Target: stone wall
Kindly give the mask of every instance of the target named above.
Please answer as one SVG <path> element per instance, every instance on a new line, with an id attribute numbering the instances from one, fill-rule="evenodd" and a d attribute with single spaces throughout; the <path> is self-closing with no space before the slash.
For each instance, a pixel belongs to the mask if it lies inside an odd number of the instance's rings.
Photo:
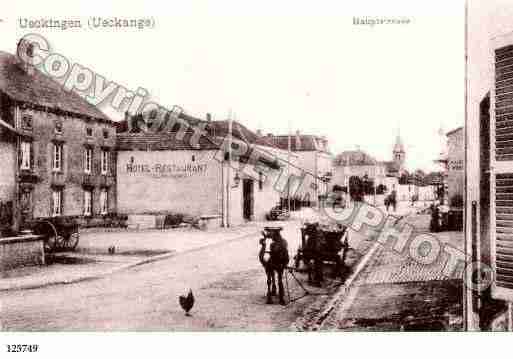
<path id="1" fill-rule="evenodd" d="M 31 236 L 25 236 L 0 238 L 0 271 L 10 269 L 21 266 L 32 265 L 39 265 L 44 264 L 44 256 L 43 241 L 42 237 L 30 235 Z"/>

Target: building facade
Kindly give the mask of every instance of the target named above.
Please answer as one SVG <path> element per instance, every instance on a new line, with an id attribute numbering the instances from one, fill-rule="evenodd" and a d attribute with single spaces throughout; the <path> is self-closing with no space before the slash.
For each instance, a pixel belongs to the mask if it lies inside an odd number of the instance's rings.
<path id="1" fill-rule="evenodd" d="M 325 199 L 330 189 L 330 182 L 333 175 L 333 156 L 329 149 L 328 141 L 325 137 L 305 134 L 296 131 L 294 135 L 268 135 L 267 137 L 269 142 L 283 151 L 288 151 L 290 144 L 290 150 L 293 154 L 294 165 L 300 170 L 305 172 L 304 178 L 302 179 L 301 184 L 294 193 L 294 197 L 298 199 L 305 205 L 316 206 Z"/>
<path id="2" fill-rule="evenodd" d="M 247 221 L 263 220 L 272 207 L 279 204 L 281 193 L 277 185 L 284 174 L 284 164 L 280 164 L 278 159 L 286 155 L 282 151 L 269 145 L 262 139 L 238 123 L 234 122 L 231 140 L 233 144 L 232 148 L 245 148 L 245 151 L 234 150 L 229 158 L 226 144 L 227 138 L 227 123 L 213 121 L 205 124 L 208 134 L 194 139 L 194 129 L 188 128 L 181 137 L 174 131 L 162 133 L 118 133 L 117 149 L 118 153 L 117 168 L 118 212 L 128 215 L 158 215 L 177 214 L 193 218 L 219 218 L 220 224 L 227 226 L 242 224 Z"/>
<path id="3" fill-rule="evenodd" d="M 333 162 L 334 172 L 333 178 L 331 184 L 346 187 L 351 176 L 356 176 L 361 178 L 365 176 L 374 180 L 375 186 L 383 185 L 387 186 L 386 167 L 384 163 L 378 161 L 364 151 L 359 150 L 345 151 L 336 156 Z"/>
<path id="4" fill-rule="evenodd" d="M 489 268 L 488 275 L 484 275 L 483 291 L 473 291 L 471 286 L 467 286 L 464 291 L 465 317 L 466 328 L 470 330 L 503 330 L 512 328 L 512 306 L 507 304 L 513 302 L 513 285 L 511 244 L 513 228 L 511 218 L 513 211 L 512 179 L 513 175 L 513 149 L 511 145 L 513 116 L 511 87 L 513 80 L 509 69 L 513 59 L 513 41 L 511 19 L 513 8 L 510 3 L 480 4 L 470 2 L 468 20 L 470 41 L 468 50 L 470 60 L 468 70 L 467 117 L 464 130 L 466 141 L 465 225 L 465 251 L 472 261 L 479 264 L 478 269 L 485 270 Z"/>
<path id="5" fill-rule="evenodd" d="M 444 179 L 446 181 L 448 204 L 452 207 L 463 207 L 464 185 L 464 132 L 463 127 L 460 127 L 447 133 L 447 142 L 446 175 Z"/>
<path id="6" fill-rule="evenodd" d="M 0 162 L 2 165 L 2 169 L 0 172 L 0 237 L 3 234 L 7 236 L 13 229 L 13 216 L 16 182 L 15 178 L 16 168 L 16 133 L 15 129 L 2 119 L 6 118 L 3 112 L 3 108 L 0 103 L 0 131 Z M 0 95 L 0 101 L 2 98 Z"/>
<path id="7" fill-rule="evenodd" d="M 3 155 L 7 161 L 14 164 L 9 172 L 2 171 L 2 183 L 8 178 L 14 178 L 14 187 L 10 184 L 1 192 L 9 192 L 13 202 L 13 226 L 18 228 L 32 219 L 63 216 L 68 216 L 87 221 L 95 217 L 102 217 L 115 211 L 116 202 L 115 177 L 115 154 L 114 150 L 116 133 L 114 124 L 101 112 L 75 93 L 66 91 L 57 83 L 13 55 L 0 52 L 0 89 L 2 121 L 10 128 L 11 140 L 1 146 L 11 148 L 10 154 Z M 3 194 L 6 199 L 10 196 Z"/>

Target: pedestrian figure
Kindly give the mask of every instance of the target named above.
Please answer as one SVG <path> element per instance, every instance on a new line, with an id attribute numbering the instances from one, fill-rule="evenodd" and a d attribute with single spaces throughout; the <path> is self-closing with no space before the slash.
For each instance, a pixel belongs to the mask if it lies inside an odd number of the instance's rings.
<path id="1" fill-rule="evenodd" d="M 435 233 L 440 231 L 439 216 L 439 211 L 438 206 L 434 205 L 436 204 L 431 204 L 430 209 L 432 210 L 431 211 L 430 232 L 434 232 Z"/>

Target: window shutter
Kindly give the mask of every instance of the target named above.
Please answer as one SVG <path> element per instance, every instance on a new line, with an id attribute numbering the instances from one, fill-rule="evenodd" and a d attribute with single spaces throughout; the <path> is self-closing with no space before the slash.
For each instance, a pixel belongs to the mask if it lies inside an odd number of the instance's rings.
<path id="1" fill-rule="evenodd" d="M 23 146 L 21 141 L 19 141 L 18 144 L 18 167 L 20 170 L 22 166 L 23 154 L 22 146 Z"/>
<path id="2" fill-rule="evenodd" d="M 35 146 L 34 142 L 31 142 L 29 146 L 30 150 L 30 169 L 34 170 L 35 167 L 34 166 L 35 147 Z"/>
<path id="3" fill-rule="evenodd" d="M 491 164 L 490 178 L 491 188 L 491 199 L 490 203 L 491 213 L 491 262 L 495 277 L 495 281 L 492 285 L 492 294 L 494 298 L 509 301 L 513 300 L 513 40 L 507 46 L 500 44 L 494 47 L 494 86 L 491 92 L 491 128 L 490 132 Z"/>

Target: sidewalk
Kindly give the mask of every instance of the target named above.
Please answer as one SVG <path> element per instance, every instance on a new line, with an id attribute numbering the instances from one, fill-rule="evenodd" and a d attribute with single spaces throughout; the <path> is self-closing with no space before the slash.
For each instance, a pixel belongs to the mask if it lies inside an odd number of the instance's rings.
<path id="1" fill-rule="evenodd" d="M 262 222 L 250 222 L 243 226 L 227 228 L 218 228 L 204 231 L 196 229 L 181 228 L 161 230 L 131 231 L 127 230 L 105 231 L 100 229 L 81 233 L 79 244 L 74 252 L 61 253 L 48 257 L 47 264 L 42 266 L 23 267 L 0 273 L 0 291 L 37 288 L 50 285 L 70 283 L 102 277 L 118 271 L 146 263 L 168 258 L 181 253 L 197 250 L 209 246 L 258 234 L 266 224 Z M 115 246 L 115 253 L 110 255 L 107 249 L 111 246 Z M 294 221 L 281 224 L 287 227 L 296 225 Z"/>
<path id="2" fill-rule="evenodd" d="M 376 330 L 380 331 L 419 330 L 461 330 L 462 322 L 462 304 L 461 300 L 462 288 L 462 267 L 448 278 L 441 274 L 448 258 L 442 254 L 432 265 L 423 265 L 410 258 L 407 250 L 400 254 L 393 251 L 390 244 L 383 246 L 379 246 L 358 277 L 348 289 L 319 329 L 324 330 Z M 456 248 L 461 249 L 464 235 L 460 232 L 443 232 L 434 234 L 441 243 L 447 243 Z M 414 215 L 405 220 L 416 227 L 428 227 L 429 215 Z"/>

